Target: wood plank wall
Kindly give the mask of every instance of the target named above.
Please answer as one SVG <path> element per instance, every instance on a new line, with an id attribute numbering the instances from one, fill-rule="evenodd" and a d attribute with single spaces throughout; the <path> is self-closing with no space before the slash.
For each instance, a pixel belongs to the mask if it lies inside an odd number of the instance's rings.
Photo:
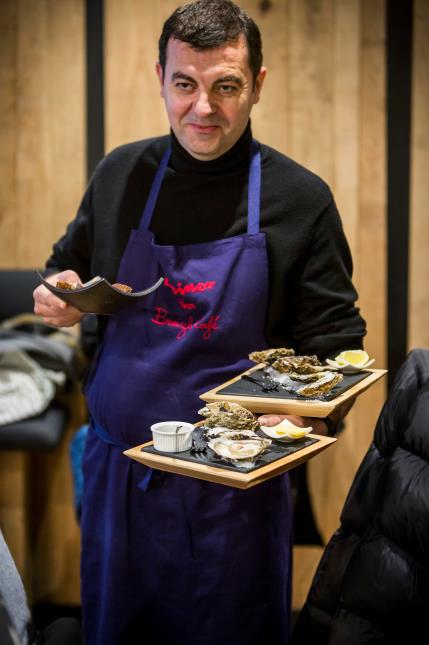
<path id="1" fill-rule="evenodd" d="M 356 64 L 347 70 L 349 88 L 344 84 L 337 84 L 337 95 L 343 99 L 332 108 L 343 129 L 335 129 L 334 141 L 348 139 L 349 150 L 344 150 L 345 143 L 333 152 L 336 158 L 332 187 L 337 199 L 353 254 L 355 270 L 355 281 L 359 295 L 359 304 L 368 325 L 368 333 L 365 346 L 370 355 L 375 357 L 377 366 L 386 367 L 385 339 L 386 335 L 386 183 L 385 98 L 385 64 L 384 1 L 337 3 L 337 20 L 333 20 L 337 33 L 337 40 Z M 346 421 L 346 430 L 341 437 L 335 450 L 310 464 L 309 472 L 319 526 L 326 540 L 338 526 L 338 517 L 353 476 L 370 443 L 376 420 L 385 397 L 385 383 L 381 382 L 359 399 Z M 342 70 L 343 55 L 338 51 L 336 70 Z M 343 114 L 349 112 L 355 116 L 349 117 L 351 128 L 345 124 Z M 344 28 L 345 14 L 356 28 Z"/>
<path id="2" fill-rule="evenodd" d="M 253 113 L 254 135 L 299 161 L 323 177 L 333 188 L 353 254 L 360 306 L 368 322 L 367 350 L 385 367 L 386 316 L 386 267 L 385 0 L 272 0 L 268 11 L 261 11 L 259 0 L 243 0 L 242 4 L 261 25 L 268 74 L 261 101 Z M 76 210 L 85 181 L 84 98 L 84 0 L 3 0 L 0 7 L 0 103 L 0 267 L 26 267 L 43 264 L 51 245 Z M 176 0 L 105 0 L 105 78 L 106 150 L 135 139 L 166 133 L 168 129 L 154 69 L 157 53 L 157 41 L 162 22 L 177 5 Z M 423 0 L 415 0 L 413 99 L 411 245 L 410 346 L 428 345 L 427 219 L 423 210 L 429 194 L 424 173 L 428 163 L 428 4 Z M 334 531 L 348 487 L 371 438 L 374 425 L 386 393 L 382 383 L 361 398 L 347 419 L 347 430 L 336 446 L 310 463 L 309 476 L 317 522 L 325 539 Z M 26 520 L 22 505 L 27 491 L 22 473 L 28 472 L 25 455 L 0 454 L 0 522 L 6 521 L 21 570 L 25 570 L 24 527 Z M 46 555 L 55 539 L 63 544 L 54 557 L 78 563 L 78 539 L 72 531 L 62 540 L 55 530 L 41 528 L 42 541 L 36 548 L 45 571 L 52 565 Z M 38 596 L 59 602 L 77 600 L 77 583 L 65 592 L 62 568 L 52 589 L 40 582 Z M 50 519 L 62 523 L 64 508 Z M 55 468 L 54 460 L 48 460 L 49 468 Z M 312 552 L 312 560 L 315 565 L 318 555 Z"/>

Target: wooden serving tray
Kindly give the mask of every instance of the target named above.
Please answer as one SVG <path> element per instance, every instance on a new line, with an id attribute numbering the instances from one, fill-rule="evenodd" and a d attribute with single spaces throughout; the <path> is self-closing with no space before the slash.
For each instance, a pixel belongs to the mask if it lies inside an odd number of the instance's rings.
<path id="1" fill-rule="evenodd" d="M 247 489 L 285 472 L 308 460 L 336 442 L 335 438 L 327 437 L 309 433 L 307 437 L 316 439 L 316 442 L 293 453 L 255 469 L 248 473 L 237 472 L 217 466 L 211 466 L 204 464 L 188 461 L 175 457 L 168 456 L 164 453 L 156 453 L 142 452 L 142 448 L 153 445 L 153 442 L 149 442 L 124 451 L 124 455 L 152 468 L 207 481 L 243 489 Z"/>
<path id="2" fill-rule="evenodd" d="M 380 369 L 371 369 L 363 370 L 362 373 L 368 373 L 367 377 L 350 387 L 345 391 L 334 398 L 325 401 L 299 398 L 294 398 L 288 395 L 284 398 L 271 396 L 267 394 L 262 395 L 248 394 L 234 394 L 220 392 L 228 386 L 240 380 L 243 375 L 249 375 L 263 368 L 265 364 L 259 364 L 240 374 L 234 378 L 200 395 L 201 399 L 207 402 L 226 401 L 235 402 L 253 412 L 264 414 L 268 413 L 279 414 L 294 414 L 321 418 L 329 416 L 336 408 L 351 398 L 358 396 L 386 374 L 388 370 Z M 249 392 L 253 386 L 249 384 Z"/>

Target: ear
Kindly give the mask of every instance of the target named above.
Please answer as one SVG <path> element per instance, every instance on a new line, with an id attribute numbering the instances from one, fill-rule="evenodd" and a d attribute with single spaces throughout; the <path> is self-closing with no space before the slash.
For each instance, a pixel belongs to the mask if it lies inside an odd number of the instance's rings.
<path id="1" fill-rule="evenodd" d="M 258 103 L 260 98 L 261 91 L 263 84 L 267 71 L 265 67 L 261 67 L 260 71 L 258 75 L 255 80 L 253 92 L 254 94 L 254 104 Z"/>
<path id="2" fill-rule="evenodd" d="M 162 68 L 160 63 L 158 61 L 156 64 L 156 74 L 157 74 L 160 85 L 161 91 L 160 93 L 162 98 L 164 98 L 164 77 Z"/>

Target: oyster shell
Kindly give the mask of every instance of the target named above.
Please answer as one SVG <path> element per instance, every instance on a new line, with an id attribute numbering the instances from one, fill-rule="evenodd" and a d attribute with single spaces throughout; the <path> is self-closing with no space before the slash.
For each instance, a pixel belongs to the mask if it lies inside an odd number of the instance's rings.
<path id="1" fill-rule="evenodd" d="M 259 437 L 255 432 L 251 430 L 241 429 L 234 430 L 230 428 L 222 427 L 215 427 L 213 428 L 207 428 L 205 432 L 205 436 L 209 438 L 214 438 L 220 436 L 225 436 L 231 439 L 235 438 L 236 439 L 259 438 Z"/>
<path id="2" fill-rule="evenodd" d="M 339 383 L 343 380 L 343 374 L 336 372 L 337 373 L 326 371 L 322 378 L 313 383 L 307 384 L 297 390 L 297 393 L 302 396 L 313 397 L 323 394 L 325 394 L 331 390 Z"/>
<path id="3" fill-rule="evenodd" d="M 237 433 L 224 433 L 224 434 L 209 441 L 208 445 L 220 458 L 233 462 L 238 462 L 242 463 L 247 462 L 253 463 L 254 460 L 265 451 L 268 446 L 272 443 L 271 440 L 257 437 L 253 439 L 251 438 L 244 439 L 228 438 L 227 434 L 236 437 Z"/>
<path id="4" fill-rule="evenodd" d="M 294 381 L 302 382 L 303 383 L 307 383 L 314 382 L 324 377 L 326 371 L 319 371 L 308 374 L 301 374 L 293 372 L 289 372 L 289 377 Z"/>
<path id="5" fill-rule="evenodd" d="M 206 417 L 204 424 L 209 428 L 224 427 L 229 429 L 246 430 L 255 430 L 259 428 L 259 424 L 253 413 L 238 404 L 226 401 L 217 401 L 219 402 L 210 403 L 198 411 L 200 415 Z"/>
<path id="6" fill-rule="evenodd" d="M 323 367 L 315 354 L 310 356 L 301 356 L 285 357 L 277 359 L 272 365 L 273 368 L 282 373 L 289 373 L 294 372 L 300 374 L 308 374 L 322 370 L 323 370 Z"/>
<path id="7" fill-rule="evenodd" d="M 271 364 L 275 361 L 280 358 L 287 357 L 296 355 L 294 349 L 284 348 L 275 348 L 273 349 L 264 350 L 260 351 L 256 351 L 249 354 L 249 359 L 257 363 L 264 363 Z"/>

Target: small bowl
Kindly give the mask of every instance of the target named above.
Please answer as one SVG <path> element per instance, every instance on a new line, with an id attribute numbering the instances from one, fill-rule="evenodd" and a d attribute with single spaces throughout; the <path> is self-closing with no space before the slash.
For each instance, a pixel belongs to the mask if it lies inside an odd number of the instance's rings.
<path id="1" fill-rule="evenodd" d="M 155 449 L 164 452 L 182 452 L 191 448 L 192 444 L 192 433 L 194 429 L 194 425 L 186 422 L 176 421 L 167 421 L 154 424 L 151 427 L 153 438 L 153 444 Z M 181 429 L 177 430 L 178 426 Z"/>

